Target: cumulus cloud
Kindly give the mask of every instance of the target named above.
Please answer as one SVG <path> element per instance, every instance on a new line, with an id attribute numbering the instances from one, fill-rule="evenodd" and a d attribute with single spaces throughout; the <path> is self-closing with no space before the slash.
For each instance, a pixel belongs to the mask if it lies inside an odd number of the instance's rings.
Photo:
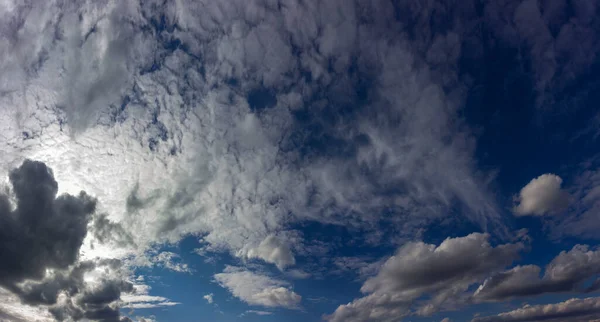
<path id="1" fill-rule="evenodd" d="M 592 278 L 596 278 L 600 272 L 600 249 L 591 249 L 586 245 L 576 245 L 569 251 L 563 251 L 550 262 L 545 268 L 543 276 L 540 276 L 541 268 L 535 265 L 517 266 L 487 279 L 474 294 L 474 300 L 495 301 L 503 301 L 518 297 L 534 296 L 549 293 L 576 292 L 589 292 L 597 289 L 597 282 L 588 287 L 584 284 Z"/>
<path id="2" fill-rule="evenodd" d="M 291 309 L 298 309 L 302 297 L 293 291 L 288 283 L 268 276 L 252 272 L 236 267 L 228 266 L 223 273 L 216 274 L 214 278 L 221 286 L 227 289 L 237 298 L 251 305 L 270 307 L 281 307 Z"/>
<path id="3" fill-rule="evenodd" d="M 490 235 L 474 233 L 464 237 L 448 238 L 438 246 L 419 242 L 410 243 L 398 249 L 395 255 L 389 258 L 383 265 L 376 276 L 367 279 L 361 288 L 361 292 L 368 294 L 347 304 L 339 306 L 332 315 L 327 316 L 328 321 L 390 321 L 414 314 L 421 315 L 429 315 L 446 305 L 459 303 L 466 300 L 466 292 L 470 286 L 497 271 L 501 270 L 512 263 L 518 256 L 518 252 L 523 249 L 523 244 L 506 244 L 493 247 L 488 240 Z M 429 295 L 430 299 L 421 304 L 415 301 L 424 295 Z"/>
<path id="4" fill-rule="evenodd" d="M 262 259 L 267 262 L 275 264 L 279 269 L 283 269 L 288 266 L 295 264 L 295 259 L 290 249 L 286 244 L 282 242 L 274 235 L 271 235 L 266 238 L 259 244 L 257 248 L 252 249 L 248 251 L 247 257 L 252 258 L 258 257 Z"/>
<path id="5" fill-rule="evenodd" d="M 554 304 L 538 305 L 526 305 L 521 308 L 494 316 L 473 318 L 472 322 L 523 322 L 527 321 L 531 322 L 540 321 L 560 322 L 565 321 L 582 322 L 600 319 L 600 298 L 588 298 L 582 299 L 574 298 L 563 302 Z"/>
<path id="6" fill-rule="evenodd" d="M 16 200 L 16 208 L 12 211 L 9 196 L 0 193 L 0 255 L 5 259 L 0 266 L 0 282 L 3 286 L 11 287 L 25 279 L 39 279 L 44 276 L 46 269 L 66 269 L 77 260 L 80 248 L 87 233 L 87 226 L 95 209 L 96 201 L 82 191 L 79 196 L 63 195 L 57 197 L 58 185 L 54 179 L 52 171 L 44 163 L 26 160 L 20 167 L 11 171 L 9 177 Z M 36 245 L 48 245 L 40 248 Z"/>
<path id="7" fill-rule="evenodd" d="M 569 201 L 569 194 L 561 188 L 562 180 L 559 176 L 552 174 L 545 174 L 531 180 L 526 186 L 521 189 L 517 200 L 518 204 L 514 209 L 515 214 L 522 216 L 527 215 L 535 215 L 539 216 L 547 214 L 552 214 L 565 209 Z"/>
<path id="8" fill-rule="evenodd" d="M 133 285 L 123 277 L 122 261 L 115 259 L 80 260 L 79 256 L 82 245 L 96 208 L 96 201 L 82 191 L 77 197 L 67 194 L 57 196 L 58 184 L 54 178 L 53 171 L 41 162 L 25 160 L 21 166 L 10 171 L 9 179 L 12 186 L 11 195 L 0 194 L 0 241 L 0 254 L 5 259 L 0 266 L 0 285 L 18 298 L 22 304 L 17 311 L 31 312 L 31 306 L 47 310 L 56 320 L 83 319 L 114 321 L 121 319 L 118 302 L 122 293 L 133 292 Z M 23 315 L 3 306 L 1 310 L 18 320 Z M 37 317 L 45 320 L 46 315 L 42 314 Z"/>

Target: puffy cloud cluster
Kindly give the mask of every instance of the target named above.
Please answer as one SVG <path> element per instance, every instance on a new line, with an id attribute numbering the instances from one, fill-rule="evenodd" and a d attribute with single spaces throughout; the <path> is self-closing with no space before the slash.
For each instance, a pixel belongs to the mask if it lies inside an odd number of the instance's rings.
<path id="1" fill-rule="evenodd" d="M 94 261 L 79 261 L 79 253 L 97 202 L 82 191 L 77 197 L 66 194 L 57 197 L 58 185 L 51 170 L 42 162 L 26 160 L 20 167 L 11 171 L 9 177 L 12 188 L 10 195 L 0 194 L 0 254 L 4 260 L 0 264 L 0 286 L 18 296 L 21 302 L 30 306 L 45 306 L 57 320 L 78 319 L 84 318 L 93 320 L 116 321 L 120 320 L 118 301 L 122 293 L 133 291 L 132 284 L 123 279 L 119 273 L 122 263 L 118 260 L 103 259 Z M 85 282 L 85 276 L 90 276 L 94 282 Z"/>
<path id="2" fill-rule="evenodd" d="M 547 293 L 578 292 L 589 292 L 599 289 L 600 284 L 597 279 L 591 286 L 585 286 L 584 283 L 600 275 L 600 249 L 591 250 L 585 245 L 578 245 L 569 251 L 563 251 L 548 264 L 545 268 L 543 276 L 540 276 L 541 268 L 535 265 L 517 266 L 507 271 L 498 274 L 488 279 L 479 287 L 474 296 L 475 300 L 496 301 L 501 301 L 517 297 L 535 296 Z"/>
<path id="3" fill-rule="evenodd" d="M 361 288 L 361 292 L 368 294 L 347 304 L 339 306 L 334 313 L 326 317 L 330 321 L 398 321 L 407 316 L 414 314 L 427 316 L 444 307 L 461 304 L 467 301 L 468 297 L 466 293 L 470 286 L 485 278 L 494 272 L 502 270 L 517 259 L 519 251 L 525 246 L 521 243 L 500 245 L 493 247 L 488 241 L 489 235 L 474 233 L 467 236 L 447 239 L 437 246 L 420 242 L 410 243 L 402 247 L 384 263 L 377 275 L 366 280 Z M 418 303 L 423 297 L 427 299 Z"/>

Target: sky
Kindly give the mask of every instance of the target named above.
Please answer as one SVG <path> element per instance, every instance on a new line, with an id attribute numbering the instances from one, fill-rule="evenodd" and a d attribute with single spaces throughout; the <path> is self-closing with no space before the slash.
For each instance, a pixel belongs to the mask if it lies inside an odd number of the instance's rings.
<path id="1" fill-rule="evenodd" d="M 50 0 L 46 1 L 0 0 L 0 321 L 64 321 L 169 322 L 218 321 L 439 322 L 600 321 L 600 18 L 600 2 L 596 0 L 164 0 Z"/>

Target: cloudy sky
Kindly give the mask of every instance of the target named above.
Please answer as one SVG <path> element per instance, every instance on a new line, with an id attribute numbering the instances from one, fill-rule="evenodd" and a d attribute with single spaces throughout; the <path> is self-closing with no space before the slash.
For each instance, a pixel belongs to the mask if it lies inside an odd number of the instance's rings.
<path id="1" fill-rule="evenodd" d="M 44 1 L 0 0 L 0 321 L 331 321 L 493 322 L 542 321 L 600 321 L 600 18 L 599 0 L 401 0 L 131 0 L 52 0 Z"/>

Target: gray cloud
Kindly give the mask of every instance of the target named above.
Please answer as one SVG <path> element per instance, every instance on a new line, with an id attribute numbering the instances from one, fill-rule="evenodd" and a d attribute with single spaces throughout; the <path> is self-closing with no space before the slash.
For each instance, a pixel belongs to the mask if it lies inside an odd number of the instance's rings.
<path id="1" fill-rule="evenodd" d="M 518 266 L 489 278 L 481 285 L 474 295 L 475 301 L 502 301 L 518 297 L 534 296 L 549 293 L 574 292 L 589 292 L 595 290 L 597 282 L 587 287 L 583 284 L 590 279 L 597 277 L 600 272 L 600 250 L 592 249 L 585 245 L 578 245 L 569 251 L 563 251 L 550 262 L 545 268 L 543 276 L 540 276 L 541 268 L 534 265 Z"/>
<path id="2" fill-rule="evenodd" d="M 0 282 L 3 286 L 12 287 L 25 279 L 40 279 L 44 276 L 46 269 L 65 269 L 76 262 L 81 245 L 87 233 L 87 226 L 95 209 L 96 201 L 83 192 L 79 196 L 63 195 L 57 197 L 58 185 L 54 178 L 51 170 L 44 163 L 26 160 L 20 167 L 11 171 L 9 177 L 16 200 L 16 209 L 12 210 L 8 195 L 0 194 L 0 256 L 5 259 L 0 265 Z"/>
<path id="3" fill-rule="evenodd" d="M 518 252 L 523 249 L 522 243 L 493 246 L 488 242 L 489 235 L 474 233 L 464 237 L 447 239 L 438 246 L 420 242 L 410 243 L 402 247 L 389 259 L 383 265 L 376 276 L 367 279 L 361 288 L 361 292 L 369 294 L 345 305 L 339 306 L 334 313 L 326 317 L 330 321 L 400 321 L 404 317 L 414 314 L 421 315 L 429 315 L 441 308 L 451 304 L 464 303 L 467 299 L 466 292 L 471 285 L 508 266 L 518 257 Z M 417 299 L 425 295 L 432 297 L 423 303 L 417 303 Z"/>
<path id="4" fill-rule="evenodd" d="M 502 313 L 495 316 L 474 318 L 471 322 L 534 322 L 539 321 L 562 322 L 582 322 L 600 319 L 600 298 L 592 298 L 578 299 L 574 298 L 563 302 L 554 304 L 540 305 L 528 305 L 510 312 Z"/>
<path id="5" fill-rule="evenodd" d="M 26 160 L 20 167 L 11 171 L 9 177 L 16 203 L 16 208 L 12 210 L 8 195 L 0 194 L 0 255 L 5 259 L 0 266 L 0 285 L 17 295 L 22 303 L 32 306 L 49 306 L 52 314 L 58 320 L 87 318 L 102 321 L 118 321 L 120 317 L 119 308 L 115 304 L 122 292 L 129 292 L 133 290 L 131 284 L 114 275 L 99 281 L 97 287 L 92 287 L 84 282 L 84 275 L 94 270 L 116 271 L 120 268 L 121 262 L 117 260 L 78 261 L 80 248 L 87 233 L 88 225 L 96 208 L 96 201 L 82 191 L 77 198 L 66 193 L 57 197 L 58 185 L 54 179 L 52 170 L 41 162 Z M 61 294 L 65 296 L 66 305 L 59 300 Z"/>
<path id="6" fill-rule="evenodd" d="M 517 215 L 535 215 L 540 216 L 546 214 L 552 214 L 562 210 L 565 210 L 569 202 L 569 194 L 561 188 L 562 180 L 559 176 L 552 174 L 545 174 L 531 180 L 526 186 L 521 189 L 517 200 L 518 204 L 514 210 Z"/>

